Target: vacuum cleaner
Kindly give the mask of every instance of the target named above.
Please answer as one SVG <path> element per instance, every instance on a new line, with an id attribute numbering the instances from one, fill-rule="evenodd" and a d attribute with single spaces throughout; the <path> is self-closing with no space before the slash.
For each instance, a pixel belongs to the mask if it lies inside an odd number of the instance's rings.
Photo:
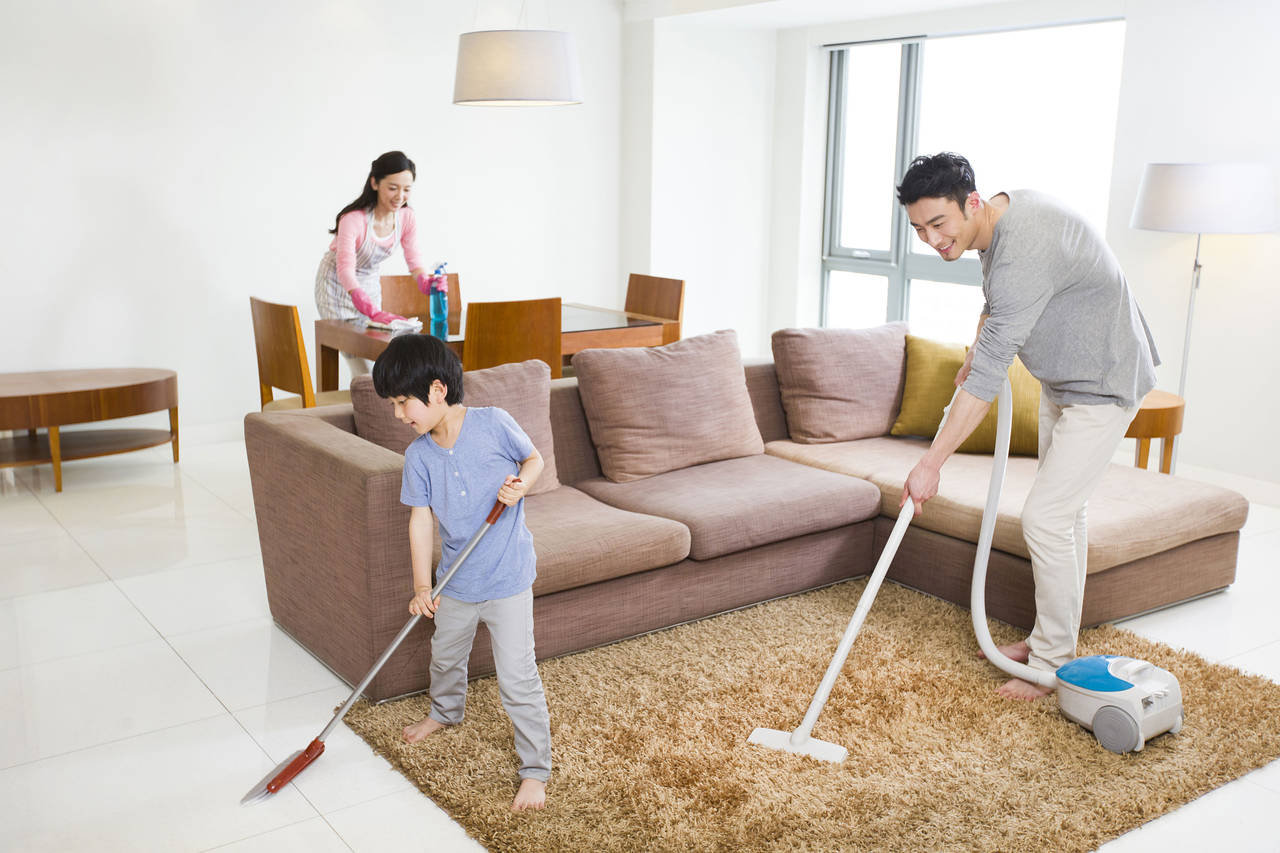
<path id="1" fill-rule="evenodd" d="M 1012 424 L 1012 391 L 1007 377 L 1000 391 L 997 418 L 997 442 L 993 458 L 993 466 L 975 559 L 971 591 L 970 608 L 975 634 L 983 653 L 992 664 L 1013 677 L 1056 690 L 1060 709 L 1067 718 L 1093 732 L 1101 745 L 1115 753 L 1139 752 L 1149 739 L 1166 732 L 1176 734 L 1182 727 L 1184 716 L 1180 685 L 1173 674 L 1146 661 L 1115 655 L 1095 655 L 1077 658 L 1050 673 L 1012 660 L 999 651 L 990 637 L 985 611 L 985 581 L 999 500 L 1005 477 Z"/>
<path id="2" fill-rule="evenodd" d="M 998 650 L 991 638 L 985 612 L 985 581 L 999 501 L 1005 478 L 1012 425 L 1012 389 L 1007 377 L 1000 391 L 997 418 L 997 440 L 972 577 L 970 608 L 975 635 L 986 659 L 1011 676 L 1056 690 L 1060 709 L 1067 718 L 1089 730 L 1107 750 L 1119 753 L 1140 751 L 1148 740 L 1164 732 L 1177 733 L 1183 724 L 1182 696 L 1178 681 L 1171 673 L 1145 661 L 1114 655 L 1096 655 L 1077 658 L 1054 671 L 1040 670 L 1012 660 Z M 813 738 L 810 734 L 838 676 L 914 514 L 914 501 L 908 497 L 800 727 L 790 732 L 756 727 L 748 738 L 748 742 L 839 764 L 848 756 L 846 747 Z M 951 410 L 948 404 L 939 428 Z"/>

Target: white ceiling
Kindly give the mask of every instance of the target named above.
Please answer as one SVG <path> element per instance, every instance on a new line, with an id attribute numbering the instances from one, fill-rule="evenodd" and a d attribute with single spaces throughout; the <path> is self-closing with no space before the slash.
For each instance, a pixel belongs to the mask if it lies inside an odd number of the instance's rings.
<path id="1" fill-rule="evenodd" d="M 991 4 L 991 0 L 626 0 L 626 12 L 629 20 L 679 16 L 682 22 L 748 29 L 776 29 L 896 16 Z"/>

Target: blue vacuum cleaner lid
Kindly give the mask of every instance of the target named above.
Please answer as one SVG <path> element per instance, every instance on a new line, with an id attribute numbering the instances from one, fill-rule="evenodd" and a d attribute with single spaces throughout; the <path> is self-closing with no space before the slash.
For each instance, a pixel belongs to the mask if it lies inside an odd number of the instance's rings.
<path id="1" fill-rule="evenodd" d="M 1117 655 L 1094 655 L 1078 658 L 1060 667 L 1056 672 L 1057 677 L 1062 681 L 1082 689 L 1098 692 L 1119 692 L 1133 688 L 1133 684 L 1111 674 L 1109 670 L 1109 662 L 1116 659 Z"/>

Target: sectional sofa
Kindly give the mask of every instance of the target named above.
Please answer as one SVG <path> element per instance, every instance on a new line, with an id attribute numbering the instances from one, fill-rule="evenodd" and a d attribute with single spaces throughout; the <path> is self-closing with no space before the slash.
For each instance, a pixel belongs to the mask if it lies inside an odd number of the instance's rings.
<path id="1" fill-rule="evenodd" d="M 534 603 L 536 648 L 542 660 L 869 573 L 896 517 L 902 482 L 928 440 L 888 436 L 903 388 L 905 327 L 894 325 L 871 330 L 790 330 L 775 336 L 775 361 L 741 362 L 732 331 L 700 336 L 659 348 L 585 351 L 574 356 L 575 377 L 551 381 L 547 365 L 534 361 L 467 373 L 464 382 L 466 405 L 502 405 L 522 424 L 548 463 L 525 504 L 539 562 Z M 285 413 L 250 413 L 245 432 L 269 603 L 275 621 L 345 680 L 357 682 L 405 622 L 411 589 L 406 508 L 399 503 L 403 448 L 415 437 L 374 394 L 367 376 L 352 383 L 352 404 Z M 1114 620 L 1221 589 L 1233 582 L 1239 533 L 1249 505 L 1230 490 L 1114 464 L 1090 503 L 1089 573 L 1083 623 Z M 958 454 L 945 467 L 941 491 L 907 532 L 889 578 L 965 605 L 990 456 Z M 1028 629 L 1034 620 L 1033 584 L 1017 516 L 1035 469 L 1035 459 L 1011 460 L 988 574 L 988 613 Z M 424 619 L 366 690 L 376 702 L 426 689 L 431 623 Z M 472 677 L 492 672 L 492 658 L 482 626 L 469 664 Z"/>

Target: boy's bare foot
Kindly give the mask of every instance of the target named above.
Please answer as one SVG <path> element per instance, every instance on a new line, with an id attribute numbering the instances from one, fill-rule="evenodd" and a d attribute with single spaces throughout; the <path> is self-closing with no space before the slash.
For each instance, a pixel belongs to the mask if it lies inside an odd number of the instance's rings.
<path id="1" fill-rule="evenodd" d="M 1008 658 L 1016 662 L 1025 663 L 1029 660 L 1030 650 L 1029 646 L 1025 640 L 1003 646 L 997 646 L 997 649 Z M 980 649 L 977 656 L 981 659 L 985 659 L 986 655 Z"/>
<path id="2" fill-rule="evenodd" d="M 539 780 L 531 778 L 523 778 L 511 807 L 513 812 L 518 812 L 530 809 L 542 809 L 545 805 L 545 783 Z"/>
<path id="3" fill-rule="evenodd" d="M 1031 683 L 1018 678 L 1013 678 L 999 688 L 996 693 L 1005 698 L 1031 701 L 1042 697 L 1052 692 L 1052 688 Z"/>
<path id="4" fill-rule="evenodd" d="M 404 728 L 402 734 L 404 740 L 411 744 L 419 742 L 446 726 L 428 716 L 419 721 Z"/>

